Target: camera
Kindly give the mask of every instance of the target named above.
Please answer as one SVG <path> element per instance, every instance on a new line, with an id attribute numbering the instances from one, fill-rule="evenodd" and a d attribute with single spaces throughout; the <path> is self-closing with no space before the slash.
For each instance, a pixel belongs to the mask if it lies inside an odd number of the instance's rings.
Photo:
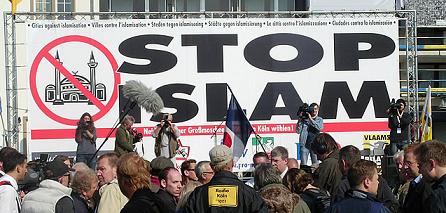
<path id="1" fill-rule="evenodd" d="M 309 118 L 308 114 L 312 114 L 314 110 L 315 109 L 306 103 L 305 103 L 299 107 L 298 110 L 297 115 L 298 115 L 300 119 L 307 119 Z"/>
<path id="2" fill-rule="evenodd" d="M 395 102 L 395 100 L 393 97 L 392 100 L 390 104 L 389 111 L 390 114 L 396 114 L 398 113 L 398 109 L 399 111 L 402 107 L 402 104 L 400 103 Z"/>
<path id="3" fill-rule="evenodd" d="M 143 136 L 143 134 L 139 132 L 138 133 L 136 129 L 133 129 L 133 136 L 134 134 L 133 143 L 135 143 L 142 142 Z"/>
<path id="4" fill-rule="evenodd" d="M 168 123 L 169 115 L 170 114 L 164 114 L 162 119 L 163 123 L 162 129 L 163 128 L 168 128 L 170 125 L 169 121 Z"/>
<path id="5" fill-rule="evenodd" d="M 43 168 L 46 166 L 49 155 L 47 154 L 40 154 L 40 158 L 29 162 L 27 163 L 28 167 L 28 171 L 24 179 L 18 182 L 18 186 L 20 191 L 24 191 L 26 193 L 36 189 L 39 187 L 39 183 L 44 179 L 44 173 Z"/>
<path id="6" fill-rule="evenodd" d="M 84 129 L 87 129 L 89 125 L 90 122 L 88 121 L 82 121 L 80 127 Z"/>
<path id="7" fill-rule="evenodd" d="M 163 128 L 168 128 L 170 125 L 168 121 L 166 120 L 164 120 Z"/>

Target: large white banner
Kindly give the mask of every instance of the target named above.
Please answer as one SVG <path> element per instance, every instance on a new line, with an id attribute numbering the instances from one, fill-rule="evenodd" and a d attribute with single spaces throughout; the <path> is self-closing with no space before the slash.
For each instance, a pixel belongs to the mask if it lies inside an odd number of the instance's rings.
<path id="1" fill-rule="evenodd" d="M 74 132 L 80 116 L 86 111 L 93 115 L 98 131 L 98 147 L 120 115 L 119 107 L 123 108 L 126 102 L 119 91 L 119 86 L 130 80 L 139 80 L 159 93 L 166 107 L 163 111 L 173 113 L 174 120 L 180 128 L 182 145 L 178 160 L 189 158 L 200 160 L 208 159 L 208 151 L 216 144 L 221 143 L 225 115 L 230 94 L 225 85 L 229 85 L 268 150 L 281 144 L 289 149 L 291 157 L 297 157 L 298 137 L 295 126 L 298 107 L 304 103 L 319 102 L 321 109 L 320 114 L 324 119 L 324 132 L 330 133 L 342 145 L 352 144 L 362 148 L 366 136 L 384 134 L 388 131 L 386 113 L 390 98 L 399 96 L 398 39 L 398 22 L 395 18 L 373 19 L 205 19 L 66 21 L 27 21 L 27 46 L 30 91 L 29 100 L 29 154 L 65 152 L 75 152 Z M 134 125 L 144 134 L 144 155 L 149 160 L 154 157 L 153 148 L 154 140 L 151 136 L 152 128 L 159 122 L 142 109 L 133 113 L 139 122 Z M 262 149 L 256 145 L 257 141 L 251 137 L 243 158 L 236 164 L 236 170 L 244 171 L 251 168 L 252 154 Z M 114 146 L 114 134 L 101 150 L 112 150 Z M 211 138 L 216 129 L 217 136 Z"/>

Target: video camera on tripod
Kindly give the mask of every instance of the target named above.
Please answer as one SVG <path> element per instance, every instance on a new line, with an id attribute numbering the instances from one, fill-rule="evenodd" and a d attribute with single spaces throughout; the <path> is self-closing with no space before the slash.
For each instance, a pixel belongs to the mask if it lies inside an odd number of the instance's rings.
<path id="1" fill-rule="evenodd" d="M 301 119 L 307 119 L 309 118 L 308 114 L 312 114 L 314 112 L 314 108 L 307 104 L 308 103 L 303 103 L 303 105 L 301 105 L 298 109 L 297 114 L 300 120 Z"/>

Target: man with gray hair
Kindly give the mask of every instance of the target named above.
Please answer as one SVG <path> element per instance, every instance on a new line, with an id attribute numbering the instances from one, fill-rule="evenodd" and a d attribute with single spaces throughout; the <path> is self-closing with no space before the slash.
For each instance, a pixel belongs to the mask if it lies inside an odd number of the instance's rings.
<path id="1" fill-rule="evenodd" d="M 132 152 L 133 152 L 134 148 L 133 141 L 134 137 L 132 133 L 131 129 L 135 121 L 134 117 L 129 115 L 126 115 L 123 119 L 121 123 L 121 124 L 116 131 L 116 135 L 115 146 L 114 150 L 117 155 L 120 156 L 127 153 Z"/>
<path id="2" fill-rule="evenodd" d="M 210 181 L 214 175 L 214 171 L 212 169 L 210 165 L 210 161 L 201 161 L 196 165 L 195 172 L 199 182 L 202 184 L 206 184 L 206 183 L 210 182 Z"/>
<path id="3" fill-rule="evenodd" d="M 300 199 L 299 195 L 292 193 L 287 187 L 282 184 L 282 179 L 278 170 L 274 168 L 271 164 L 261 164 L 256 167 L 254 173 L 255 187 L 259 192 L 260 196 L 264 199 L 268 208 L 269 212 L 283 212 L 306 213 L 311 213 L 310 209 L 303 199 Z"/>
<path id="4" fill-rule="evenodd" d="M 280 173 L 280 177 L 283 178 L 287 172 L 288 170 L 288 164 L 287 166 L 288 160 L 288 152 L 286 148 L 282 146 L 276 146 L 271 152 L 272 166 L 276 168 Z"/>
<path id="5" fill-rule="evenodd" d="M 210 182 L 195 189 L 190 196 L 186 205 L 186 213 L 201 212 L 264 212 L 268 212 L 265 203 L 255 190 L 241 182 L 236 175 L 231 172 L 234 164 L 232 150 L 224 145 L 218 145 L 211 149 L 209 153 L 210 159 L 211 160 L 210 164 L 215 173 L 215 175 Z"/>

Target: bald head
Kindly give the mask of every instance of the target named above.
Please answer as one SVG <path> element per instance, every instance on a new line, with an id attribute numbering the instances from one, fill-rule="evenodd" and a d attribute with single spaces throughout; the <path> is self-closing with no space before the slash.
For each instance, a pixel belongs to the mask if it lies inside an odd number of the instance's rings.
<path id="1" fill-rule="evenodd" d="M 295 168 L 299 168 L 299 162 L 294 158 L 288 158 L 288 162 L 287 165 L 288 169 Z"/>

